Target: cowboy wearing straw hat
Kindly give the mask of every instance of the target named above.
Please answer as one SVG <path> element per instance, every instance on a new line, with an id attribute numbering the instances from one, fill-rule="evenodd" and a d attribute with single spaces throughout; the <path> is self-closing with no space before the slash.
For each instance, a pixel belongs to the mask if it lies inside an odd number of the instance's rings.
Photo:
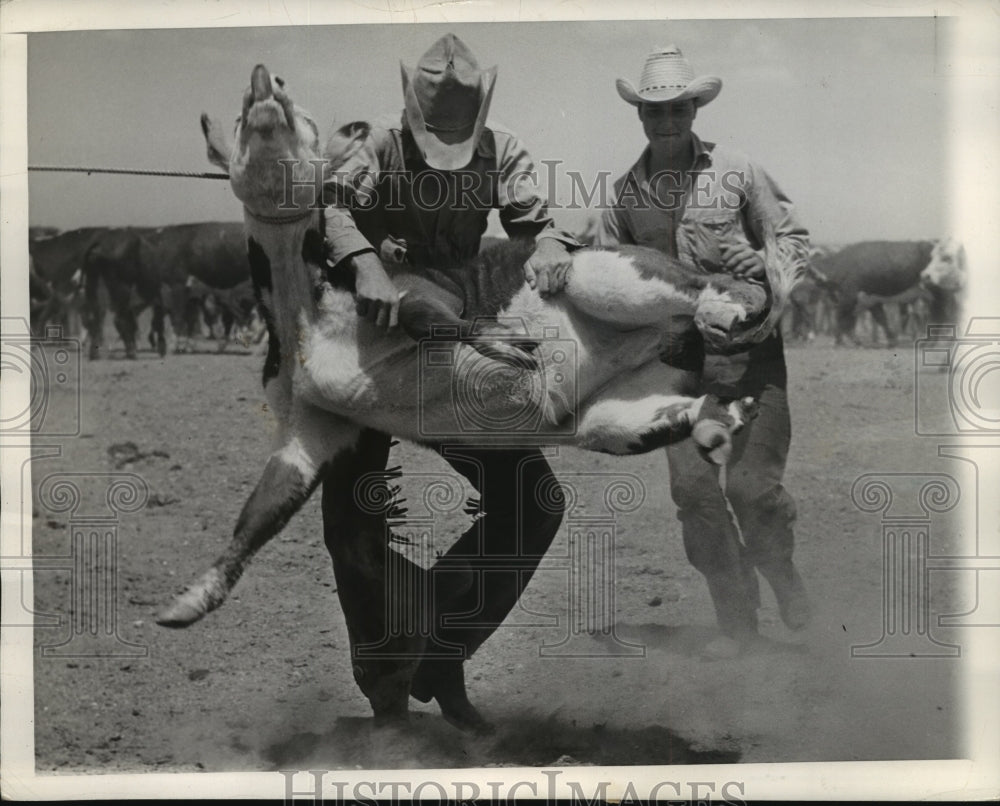
<path id="1" fill-rule="evenodd" d="M 360 206 L 327 208 L 326 234 L 334 264 L 349 260 L 355 270 L 359 313 L 379 324 L 394 324 L 400 299 L 381 261 L 410 263 L 411 270 L 461 265 L 477 254 L 490 210 L 495 208 L 509 237 L 536 238 L 536 248 L 525 271 L 562 275 L 569 263 L 567 248 L 578 244 L 573 238 L 555 229 L 542 197 L 523 180 L 534 171 L 530 156 L 516 135 L 487 121 L 497 69 L 481 70 L 470 49 L 456 36 L 448 33 L 435 42 L 412 70 L 401 63 L 404 109 L 401 118 L 371 128 L 363 142 L 339 173 L 349 181 L 363 177 L 364 201 Z M 487 724 L 465 695 L 463 662 L 490 636 L 511 610 L 558 530 L 562 515 L 559 487 L 540 449 L 483 450 L 451 447 L 442 457 L 479 489 L 484 517 L 467 531 L 437 563 L 470 581 L 465 590 L 444 603 L 436 602 L 430 623 L 437 627 L 412 680 L 411 694 L 424 702 L 436 698 L 446 719 L 463 729 L 482 730 Z M 330 538 L 352 515 L 324 508 L 324 526 Z M 375 434 L 371 453 L 388 456 L 389 435 Z"/>
<path id="2" fill-rule="evenodd" d="M 808 233 L 797 220 L 791 202 L 761 167 L 746 156 L 698 138 L 691 129 L 698 110 L 716 98 L 723 84 L 717 76 L 697 76 L 680 51 L 673 44 L 648 54 L 637 87 L 622 78 L 615 83 L 620 97 L 635 107 L 649 143 L 636 163 L 615 184 L 617 205 L 603 211 L 596 239 L 598 245 L 637 244 L 652 246 L 709 272 L 724 272 L 765 282 L 763 244 L 772 233 L 784 272 L 796 276 L 808 258 Z M 734 356 L 705 355 L 702 379 L 705 390 L 734 397 L 753 396 L 759 401 L 759 415 L 735 437 L 732 459 L 723 472 L 703 461 L 689 441 L 667 447 L 672 498 L 677 506 L 687 557 L 707 580 L 723 636 L 703 648 L 706 659 L 733 657 L 757 643 L 757 610 L 760 605 L 756 568 L 773 587 L 783 622 L 793 630 L 804 628 L 810 620 L 810 605 L 793 560 L 795 504 L 782 482 L 790 439 L 786 370 L 780 333 L 775 333 L 747 353 Z"/>

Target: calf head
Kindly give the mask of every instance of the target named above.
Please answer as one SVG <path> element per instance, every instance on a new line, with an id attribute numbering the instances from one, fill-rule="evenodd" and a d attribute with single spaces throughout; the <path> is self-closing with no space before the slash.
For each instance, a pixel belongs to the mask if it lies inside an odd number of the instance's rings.
<path id="1" fill-rule="evenodd" d="M 953 238 L 945 238 L 935 243 L 928 266 L 922 270 L 920 279 L 922 285 L 948 292 L 955 293 L 959 292 L 964 288 L 966 281 L 965 251 L 961 243 Z"/>
<path id="2" fill-rule="evenodd" d="M 244 93 L 241 113 L 236 122 L 234 135 L 235 143 L 230 143 L 221 126 L 207 115 L 202 114 L 201 123 L 207 145 L 209 161 L 227 171 L 234 192 L 251 214 L 266 220 L 292 219 L 324 205 L 323 186 L 334 178 L 333 173 L 351 159 L 367 137 L 370 127 L 364 123 L 352 123 L 334 132 L 321 149 L 317 125 L 310 116 L 292 101 L 281 78 L 271 76 L 265 66 L 259 64 L 252 70 L 251 83 Z"/>
<path id="3" fill-rule="evenodd" d="M 217 123 L 203 113 L 201 123 L 207 144 L 209 161 L 228 171 L 233 191 L 251 214 L 264 218 L 293 218 L 320 205 L 324 161 L 320 155 L 318 129 L 313 120 L 290 99 L 280 78 L 272 77 L 262 64 L 253 69 L 250 85 L 244 93 L 241 113 L 235 125 L 234 143 L 230 144 Z"/>
<path id="4" fill-rule="evenodd" d="M 779 251 L 774 228 L 767 222 L 761 222 L 763 238 L 766 283 L 750 280 L 737 279 L 724 274 L 712 275 L 708 287 L 702 293 L 694 320 L 705 341 L 706 346 L 711 352 L 729 354 L 744 351 L 766 339 L 776 328 L 783 314 L 792 290 L 805 273 L 806 261 Z"/>
<path id="5" fill-rule="evenodd" d="M 747 350 L 769 333 L 769 315 L 773 300 L 767 288 L 763 285 L 733 280 L 724 274 L 713 278 L 712 285 L 701 294 L 694 318 L 695 325 L 701 334 L 709 351 L 718 354 L 729 354 Z"/>

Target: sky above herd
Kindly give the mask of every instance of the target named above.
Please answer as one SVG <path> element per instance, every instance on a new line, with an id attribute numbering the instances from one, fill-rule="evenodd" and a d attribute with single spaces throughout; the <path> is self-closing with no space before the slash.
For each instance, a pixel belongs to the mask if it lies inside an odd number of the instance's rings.
<path id="1" fill-rule="evenodd" d="M 634 110 L 616 95 L 615 78 L 636 82 L 646 54 L 654 47 L 674 42 L 690 60 L 696 73 L 721 76 L 724 88 L 717 99 L 699 111 L 694 130 L 703 138 L 741 149 L 762 163 L 798 206 L 800 215 L 818 243 L 937 237 L 948 234 L 951 199 L 948 178 L 952 98 L 948 70 L 952 20 L 926 16 L 886 18 L 647 20 L 349 25 L 42 32 L 27 36 L 28 164 L 209 171 L 198 121 L 203 110 L 231 121 L 254 64 L 261 61 L 287 81 L 293 98 L 312 113 L 322 130 L 355 119 L 369 119 L 401 110 L 400 61 L 412 66 L 435 39 L 451 30 L 466 41 L 484 67 L 499 66 L 490 116 L 519 133 L 538 163 L 556 161 L 542 175 L 557 223 L 578 230 L 591 212 L 570 208 L 573 172 L 588 186 L 603 175 L 610 182 L 634 161 L 646 142 Z M 242 213 L 225 182 L 193 179 L 30 173 L 30 223 L 65 228 L 87 225 L 157 225 L 202 220 L 236 220 Z"/>

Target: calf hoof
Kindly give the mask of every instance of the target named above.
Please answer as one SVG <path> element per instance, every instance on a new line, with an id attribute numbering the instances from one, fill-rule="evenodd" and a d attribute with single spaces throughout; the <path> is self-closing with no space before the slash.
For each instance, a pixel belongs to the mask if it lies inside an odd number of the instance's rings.
<path id="1" fill-rule="evenodd" d="M 226 597 L 227 592 L 217 571 L 213 568 L 194 584 L 176 597 L 172 603 L 158 613 L 155 618 L 156 623 L 162 626 L 172 628 L 183 628 L 199 620 L 223 603 Z"/>
<path id="2" fill-rule="evenodd" d="M 724 465 L 729 461 L 732 451 L 732 441 L 729 431 L 724 424 L 716 420 L 705 419 L 697 422 L 693 428 L 691 436 L 703 457 L 708 461 L 719 466 Z"/>
<path id="3" fill-rule="evenodd" d="M 161 626 L 172 628 L 183 628 L 201 619 L 207 613 L 204 609 L 196 604 L 179 598 L 158 613 L 155 618 L 156 623 Z"/>
<path id="4" fill-rule="evenodd" d="M 734 433 L 756 418 L 759 412 L 759 404 L 754 397 L 745 397 L 737 401 L 734 401 L 730 406 L 732 415 L 737 426 L 734 430 Z"/>

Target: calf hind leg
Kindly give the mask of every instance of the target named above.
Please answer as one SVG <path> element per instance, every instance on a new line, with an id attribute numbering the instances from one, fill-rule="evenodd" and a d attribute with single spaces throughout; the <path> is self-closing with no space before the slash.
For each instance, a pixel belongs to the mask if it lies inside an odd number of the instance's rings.
<path id="1" fill-rule="evenodd" d="M 509 328 L 498 322 L 471 322 L 461 316 L 464 300 L 422 278 L 397 277 L 397 284 L 405 291 L 400 302 L 399 324 L 414 341 L 429 339 L 446 342 L 463 341 L 488 358 L 523 369 L 537 369 L 537 361 L 530 353 L 538 343 L 525 339 L 518 339 Z"/>
<path id="2" fill-rule="evenodd" d="M 655 361 L 640 369 L 611 389 L 603 391 L 588 403 L 578 419 L 577 444 L 586 449 L 621 455 L 644 453 L 690 437 L 694 438 L 706 459 L 717 464 L 726 463 L 731 449 L 730 435 L 739 430 L 756 412 L 752 398 L 727 402 L 710 395 L 695 398 L 683 393 L 696 381 L 696 373 L 684 371 Z"/>
<path id="3" fill-rule="evenodd" d="M 695 388 L 697 373 L 675 368 L 659 361 L 653 361 L 636 370 L 611 387 L 607 387 L 589 400 L 577 415 L 577 444 L 584 449 L 620 455 L 644 453 L 666 444 L 690 436 L 701 401 L 686 393 Z"/>
<path id="4" fill-rule="evenodd" d="M 690 435 L 702 456 L 712 464 L 721 465 L 728 464 L 732 451 L 732 435 L 739 432 L 758 413 L 758 404 L 751 396 L 736 400 L 723 400 L 711 395 L 707 395 L 700 408 Z"/>
<path id="5" fill-rule="evenodd" d="M 339 453 L 354 446 L 360 429 L 344 421 L 312 408 L 302 408 L 293 413 L 294 428 L 289 429 L 279 448 L 271 454 L 258 483 L 242 509 L 229 545 L 209 570 L 157 615 L 157 624 L 169 627 L 184 627 L 200 619 L 223 603 L 252 557 L 264 544 L 278 533 L 301 507 L 318 485 L 322 468 Z"/>

